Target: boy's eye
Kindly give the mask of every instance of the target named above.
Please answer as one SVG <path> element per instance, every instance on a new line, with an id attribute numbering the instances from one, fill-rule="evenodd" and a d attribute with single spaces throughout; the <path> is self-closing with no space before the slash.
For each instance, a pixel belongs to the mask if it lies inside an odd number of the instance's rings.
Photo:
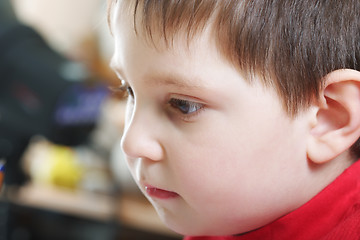
<path id="1" fill-rule="evenodd" d="M 193 114 L 200 110 L 204 107 L 203 104 L 190 101 L 181 99 L 177 99 L 173 98 L 169 100 L 169 103 L 171 107 L 178 110 L 183 114 L 185 115 L 189 114 Z"/>

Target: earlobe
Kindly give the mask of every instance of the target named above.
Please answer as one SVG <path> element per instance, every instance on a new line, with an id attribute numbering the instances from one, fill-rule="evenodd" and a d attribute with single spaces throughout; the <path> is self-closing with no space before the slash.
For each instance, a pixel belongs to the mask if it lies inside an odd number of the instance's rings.
<path id="1" fill-rule="evenodd" d="M 310 134 L 308 141 L 307 152 L 309 160 L 319 164 L 327 162 L 333 159 L 350 148 L 360 136 L 360 72 L 348 69 L 343 69 L 330 72 L 325 78 L 325 86 L 321 92 L 320 101 L 316 103 L 316 122 L 312 128 Z"/>

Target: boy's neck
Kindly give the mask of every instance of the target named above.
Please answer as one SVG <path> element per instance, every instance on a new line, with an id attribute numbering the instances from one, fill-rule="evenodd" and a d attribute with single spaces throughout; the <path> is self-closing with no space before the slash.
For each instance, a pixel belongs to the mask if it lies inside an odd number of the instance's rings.
<path id="1" fill-rule="evenodd" d="M 328 185 L 336 179 L 342 172 L 353 164 L 355 160 L 354 159 L 349 152 L 350 151 L 346 151 L 341 154 L 335 158 L 325 163 L 320 164 L 316 164 L 310 161 L 309 162 L 309 166 L 311 170 L 315 180 L 317 181 L 319 187 L 318 192 L 319 192 Z"/>

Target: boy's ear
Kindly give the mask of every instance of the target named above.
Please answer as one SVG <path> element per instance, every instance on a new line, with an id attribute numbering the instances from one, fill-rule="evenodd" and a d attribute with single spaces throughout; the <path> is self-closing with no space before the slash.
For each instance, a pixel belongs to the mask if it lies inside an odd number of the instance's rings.
<path id="1" fill-rule="evenodd" d="M 325 86 L 320 93 L 320 100 L 316 104 L 316 119 L 315 123 L 312 127 L 307 147 L 307 154 L 310 161 L 319 164 L 327 162 L 333 159 L 350 148 L 360 136 L 360 72 L 348 69 L 342 69 L 331 72 L 325 78 Z"/>

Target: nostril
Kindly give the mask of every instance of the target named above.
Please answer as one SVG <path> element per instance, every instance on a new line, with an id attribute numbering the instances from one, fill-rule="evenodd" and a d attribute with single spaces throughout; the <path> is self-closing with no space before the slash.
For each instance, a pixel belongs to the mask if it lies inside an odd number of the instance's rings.
<path id="1" fill-rule="evenodd" d="M 160 140 L 164 131 L 158 128 L 162 126 L 158 124 L 159 121 L 153 113 L 153 111 L 148 108 L 142 108 L 137 110 L 132 116 L 131 120 L 125 124 L 124 132 L 121 141 L 121 147 L 125 155 L 130 158 L 142 158 L 151 160 L 155 161 L 163 159 L 163 149 Z"/>

